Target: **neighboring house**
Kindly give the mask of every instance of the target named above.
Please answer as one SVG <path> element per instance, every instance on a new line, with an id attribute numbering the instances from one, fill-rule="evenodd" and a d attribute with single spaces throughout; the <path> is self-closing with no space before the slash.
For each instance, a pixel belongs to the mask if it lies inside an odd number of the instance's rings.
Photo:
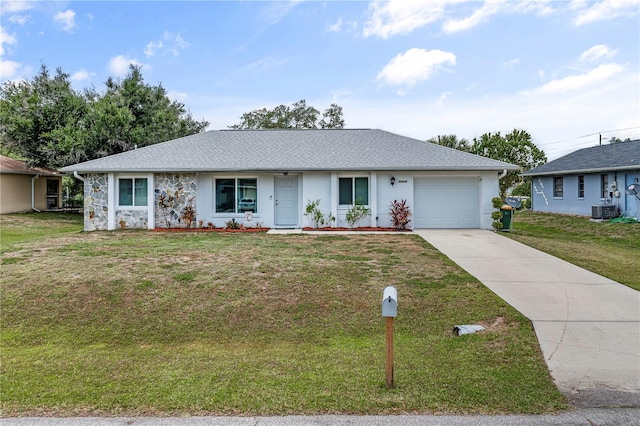
<path id="1" fill-rule="evenodd" d="M 0 214 L 32 211 L 55 210 L 61 208 L 61 174 L 54 170 L 42 168 L 28 168 L 24 162 L 0 155 Z"/>
<path id="2" fill-rule="evenodd" d="M 371 213 L 358 226 L 391 227 L 389 211 L 393 199 L 406 199 L 413 213 L 411 225 L 418 228 L 491 228 L 492 197 L 498 196 L 498 178 L 504 170 L 518 170 L 517 166 L 379 130 L 354 129 L 350 130 L 232 130 L 210 131 L 62 168 L 85 180 L 85 230 L 128 228 L 149 228 L 179 226 L 178 220 L 187 205 L 195 207 L 197 220 L 220 227 L 232 219 L 244 223 L 248 211 L 252 212 L 251 222 L 272 228 L 298 228 L 311 225 L 304 214 L 308 201 L 320 200 L 320 211 L 337 219 L 332 226 L 345 226 L 345 213 L 354 202 L 366 205 Z M 160 208 L 161 196 L 167 208 Z M 169 195 L 177 198 L 167 204 Z"/>
<path id="3" fill-rule="evenodd" d="M 607 218 L 621 214 L 630 217 L 638 217 L 639 201 L 637 196 L 626 189 L 640 180 L 640 140 L 635 140 L 598 146 L 582 149 L 530 170 L 522 175 L 532 177 L 532 209 L 538 211 L 563 213 L 590 216 L 596 218 Z"/>

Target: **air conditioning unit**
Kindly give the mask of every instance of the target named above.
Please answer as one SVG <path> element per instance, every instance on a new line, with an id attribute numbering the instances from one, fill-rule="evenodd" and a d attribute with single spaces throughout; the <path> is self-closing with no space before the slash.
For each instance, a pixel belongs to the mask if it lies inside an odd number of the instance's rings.
<path id="1" fill-rule="evenodd" d="M 607 219 L 617 217 L 617 210 L 615 205 L 592 205 L 592 219 Z"/>

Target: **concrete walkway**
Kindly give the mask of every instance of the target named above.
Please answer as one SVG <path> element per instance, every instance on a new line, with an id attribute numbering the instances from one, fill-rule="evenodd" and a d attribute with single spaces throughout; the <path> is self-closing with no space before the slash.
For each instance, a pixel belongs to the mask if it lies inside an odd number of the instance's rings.
<path id="1" fill-rule="evenodd" d="M 480 230 L 416 230 L 418 234 L 532 321 L 545 359 L 558 388 L 577 406 L 627 406 L 640 407 L 640 292 L 490 231 Z"/>

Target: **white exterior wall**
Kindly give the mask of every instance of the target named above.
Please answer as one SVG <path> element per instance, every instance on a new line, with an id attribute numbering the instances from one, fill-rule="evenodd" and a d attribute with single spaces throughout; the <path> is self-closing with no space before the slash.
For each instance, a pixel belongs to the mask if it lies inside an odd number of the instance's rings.
<path id="1" fill-rule="evenodd" d="M 313 225 L 304 215 L 308 202 L 312 201 L 320 200 L 319 209 L 327 218 L 332 211 L 331 184 L 332 173 L 328 172 L 307 172 L 302 175 L 298 182 L 301 187 L 300 205 L 300 218 L 299 223 L 305 227 Z M 335 212 L 332 214 L 335 216 Z"/>
<path id="2" fill-rule="evenodd" d="M 253 214 L 252 224 L 261 223 L 263 227 L 273 227 L 274 219 L 274 175 L 271 173 L 198 173 L 197 181 L 198 183 L 198 194 L 196 198 L 196 204 L 197 220 L 203 220 L 205 226 L 210 222 L 219 228 L 225 228 L 225 223 L 233 219 L 238 222 L 245 223 L 245 213 L 215 213 L 215 179 L 220 178 L 257 178 L 257 212 Z"/>
<path id="3" fill-rule="evenodd" d="M 494 172 L 417 172 L 413 173 L 401 172 L 383 172 L 378 172 L 377 180 L 378 184 L 378 215 L 377 227 L 391 227 L 391 218 L 389 214 L 390 207 L 393 200 L 406 200 L 413 214 L 414 208 L 414 178 L 433 177 L 478 177 L 480 207 L 479 208 L 479 221 L 481 229 L 492 229 L 492 221 L 491 214 L 493 210 L 491 199 L 499 195 L 498 173 Z M 391 176 L 395 177 L 395 185 L 391 186 L 390 182 Z M 413 218 L 409 225 L 413 229 L 414 225 Z"/>
<path id="4" fill-rule="evenodd" d="M 357 226 L 391 227 L 390 207 L 393 200 L 406 200 L 413 214 L 415 205 L 414 198 L 414 178 L 443 177 L 472 177 L 478 180 L 479 210 L 479 224 L 482 229 L 491 229 L 492 198 L 498 195 L 498 175 L 495 171 L 483 172 L 417 172 L 395 171 L 377 171 L 371 172 L 289 172 L 288 176 L 298 176 L 298 227 L 313 226 L 304 215 L 306 206 L 309 201 L 320 200 L 319 208 L 327 217 L 331 213 L 337 220 L 329 226 L 347 227 L 345 218 L 348 206 L 338 206 L 338 178 L 343 177 L 369 177 L 369 200 L 370 216 L 361 221 Z M 241 223 L 245 222 L 245 213 L 215 213 L 215 178 L 257 178 L 257 212 L 253 214 L 252 226 L 259 222 L 265 227 L 275 227 L 275 178 L 282 175 L 275 173 L 198 173 L 195 179 L 197 190 L 195 201 L 197 220 L 202 220 L 205 226 L 210 222 L 217 227 L 225 227 L 226 222 L 233 219 Z M 108 205 L 112 207 L 116 204 L 115 180 L 119 175 L 108 173 Z M 108 208 L 108 229 L 116 229 L 116 209 Z M 153 216 L 156 201 L 153 194 L 154 189 L 150 184 L 149 191 L 149 218 Z M 395 185 L 390 184 L 391 177 L 395 177 Z M 153 175 L 148 175 L 150 182 L 154 182 Z M 153 228 L 153 221 L 149 221 L 149 228 Z M 414 227 L 413 216 L 409 226 Z"/>

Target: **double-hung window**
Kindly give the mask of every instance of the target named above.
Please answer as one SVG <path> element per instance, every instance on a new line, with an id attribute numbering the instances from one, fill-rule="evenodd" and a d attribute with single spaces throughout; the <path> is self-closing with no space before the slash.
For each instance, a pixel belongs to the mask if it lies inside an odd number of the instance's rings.
<path id="1" fill-rule="evenodd" d="M 339 178 L 339 205 L 352 205 L 356 204 L 361 205 L 369 205 L 369 183 L 367 177 L 349 177 L 347 178 Z"/>
<path id="2" fill-rule="evenodd" d="M 554 177 L 553 180 L 553 194 L 554 198 L 562 198 L 563 196 L 563 177 Z"/>
<path id="3" fill-rule="evenodd" d="M 578 178 L 578 198 L 584 198 L 585 192 L 584 179 L 584 175 L 579 175 Z"/>
<path id="4" fill-rule="evenodd" d="M 257 213 L 257 178 L 222 178 L 220 179 L 215 179 L 215 209 L 216 213 L 239 213 L 250 212 Z"/>
<path id="5" fill-rule="evenodd" d="M 137 207 L 146 206 L 148 205 L 148 189 L 147 178 L 118 178 L 118 202 L 119 206 Z"/>

